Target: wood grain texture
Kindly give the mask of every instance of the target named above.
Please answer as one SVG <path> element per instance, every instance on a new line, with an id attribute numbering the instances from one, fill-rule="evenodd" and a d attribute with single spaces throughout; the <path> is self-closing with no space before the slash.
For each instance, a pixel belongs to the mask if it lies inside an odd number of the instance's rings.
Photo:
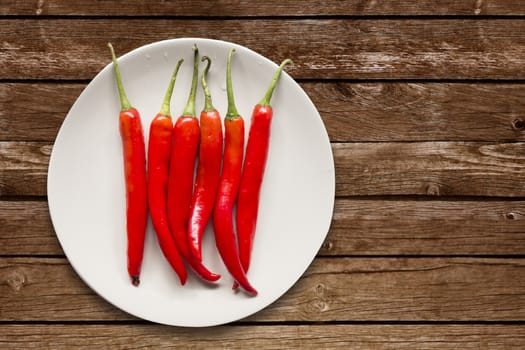
<path id="1" fill-rule="evenodd" d="M 222 0 L 215 1 L 113 0 L 0 0 L 0 253 L 0 348 L 12 349 L 143 349 L 148 348 L 299 349 L 525 349 L 525 196 L 525 2 L 516 0 L 351 0 L 276 1 Z M 119 55 L 153 42 L 178 37 L 203 37 L 234 42 L 255 50 L 276 63 L 289 56 L 296 64 L 288 70 L 317 106 L 332 142 L 336 168 L 336 203 L 330 231 L 314 262 L 293 288 L 267 308 L 232 325 L 202 329 L 166 327 L 135 318 L 107 303 L 81 280 L 65 257 L 52 227 L 45 196 L 49 158 L 61 122 L 84 87 L 110 61 L 106 43 L 112 41 Z"/>
<path id="2" fill-rule="evenodd" d="M 525 141 L 525 85 L 520 84 L 446 83 L 434 83 L 430 82 L 418 83 L 391 82 L 381 83 L 354 83 L 338 82 L 306 83 L 300 84 L 315 103 L 322 117 L 329 134 L 331 141 L 343 142 L 354 141 L 467 141 L 471 140 L 496 141 Z"/>
<path id="3" fill-rule="evenodd" d="M 406 142 L 396 143 L 386 142 L 384 143 L 341 143 L 332 145 L 336 170 L 336 192 L 337 196 L 360 195 L 416 195 L 521 197 L 525 196 L 525 188 L 521 185 L 525 179 L 525 147 L 523 142 L 505 143 L 463 142 Z M 44 142 L 0 142 L 0 195 L 46 195 L 47 168 L 52 145 Z"/>
<path id="4" fill-rule="evenodd" d="M 525 259 L 434 258 L 317 258 L 297 284 L 275 303 L 245 320 L 254 322 L 271 321 L 279 322 L 286 321 L 430 321 L 525 321 L 525 315 Z M 0 302 L 3 306 L 0 310 L 0 321 L 39 321 L 133 320 L 132 317 L 113 307 L 92 292 L 75 274 L 65 259 L 55 258 L 0 258 Z"/>
<path id="5" fill-rule="evenodd" d="M 19 83 L 0 83 L 0 141 L 54 141 L 61 125 L 69 110 L 86 85 L 80 84 Z"/>
<path id="6" fill-rule="evenodd" d="M 327 349 L 422 350 L 438 350 L 454 348 L 465 350 L 492 349 L 521 350 L 525 345 L 525 327 L 521 325 L 360 325 L 292 325 L 244 326 L 238 325 L 199 329 L 178 328 L 147 324 L 149 325 L 57 325 L 0 325 L 0 344 L 11 350 L 24 349 L 49 349 L 58 350 L 103 348 L 137 350 L 146 348 L 163 349 L 171 349 L 175 346 L 180 348 L 203 349 L 244 349 L 251 348 L 274 349 Z"/>
<path id="7" fill-rule="evenodd" d="M 57 239 L 50 217 L 47 202 L 43 201 L 0 201 L 0 243 L 0 255 L 55 255 L 64 254 Z"/>
<path id="8" fill-rule="evenodd" d="M 318 256 L 371 255 L 525 255 L 525 202 L 517 201 L 429 200 L 409 200 L 337 199 L 331 228 Z M 63 251 L 58 242 L 49 217 L 47 203 L 43 201 L 0 201 L 0 256 L 43 255 L 62 255 Z"/>
<path id="9" fill-rule="evenodd" d="M 346 16 L 389 15 L 493 15 L 525 15 L 525 6 L 522 2 L 515 0 L 456 1 L 452 0 L 426 0 L 420 1 L 384 0 L 380 1 L 366 0 L 355 1 L 319 0 L 307 1 L 293 0 L 284 2 L 275 0 L 261 2 L 256 4 L 252 1 L 247 0 L 191 1 L 166 1 L 158 0 L 145 2 L 140 0 L 128 0 L 124 7 L 120 2 L 113 0 L 108 0 L 92 2 L 88 1 L 46 0 L 37 1 L 25 0 L 4 0 L 0 9 L 0 15 L 71 15 L 82 16 L 86 15 L 109 16 L 209 16 L 229 17 L 240 16 L 246 17 L 261 16 L 310 16 L 314 15 L 318 17 L 327 15 Z"/>
<path id="10" fill-rule="evenodd" d="M 45 195 L 47 182 L 47 169 L 52 147 L 49 143 L 29 142 L 0 142 L 0 196 L 27 195 Z"/>
<path id="11" fill-rule="evenodd" d="M 205 37 L 235 42 L 257 51 L 276 62 L 290 56 L 296 64 L 288 70 L 294 78 L 402 79 L 525 79 L 525 22 L 518 19 L 459 20 L 445 19 L 434 20 L 426 19 L 397 20 L 329 19 L 281 19 L 259 19 L 236 20 L 124 19 L 50 19 L 43 21 L 32 19 L 0 20 L 0 36 L 3 40 L 0 47 L 0 76 L 6 79 L 89 79 L 110 62 L 106 42 L 113 42 L 118 53 L 123 53 L 158 40 L 180 37 Z"/>
<path id="12" fill-rule="evenodd" d="M 485 196 L 501 196 L 516 197 L 525 195 L 525 188 L 521 185 L 525 179 L 525 144 L 520 142 L 514 143 L 454 142 L 408 142 L 404 143 L 366 143 L 334 144 L 333 149 L 336 168 L 336 195 L 419 195 L 442 196 L 452 195 Z"/>
<path id="13" fill-rule="evenodd" d="M 515 201 L 429 200 L 385 200 L 363 199 L 337 199 L 330 231 L 323 245 L 320 255 L 441 255 L 525 254 L 525 201 Z"/>
<path id="14" fill-rule="evenodd" d="M 311 98 L 321 114 L 331 140 L 337 142 L 360 141 L 467 141 L 471 140 L 498 141 L 525 141 L 525 84 L 489 83 L 482 84 L 466 83 L 416 83 L 394 82 L 360 83 L 330 82 L 302 82 L 301 86 Z M 63 120 L 86 84 L 40 83 L 0 83 L 0 141 L 53 141 Z"/>
<path id="15" fill-rule="evenodd" d="M 517 259 L 425 258 L 395 259 L 370 259 L 360 258 L 322 259 L 318 258 L 295 287 L 273 305 L 250 318 L 256 320 L 283 321 L 298 318 L 302 320 L 335 321 L 416 321 L 523 320 L 525 313 L 520 311 L 525 303 L 525 286 L 522 282 L 525 275 L 525 260 Z"/>
<path id="16" fill-rule="evenodd" d="M 13 308 L 10 312 L 5 308 L 0 309 L 0 319 L 7 319 L 11 321 L 36 319 L 41 320 L 65 319 L 74 320 L 101 320 L 132 319 L 129 315 L 112 306 L 99 297 L 82 282 L 64 258 L 0 258 L 0 300 L 13 302 Z"/>

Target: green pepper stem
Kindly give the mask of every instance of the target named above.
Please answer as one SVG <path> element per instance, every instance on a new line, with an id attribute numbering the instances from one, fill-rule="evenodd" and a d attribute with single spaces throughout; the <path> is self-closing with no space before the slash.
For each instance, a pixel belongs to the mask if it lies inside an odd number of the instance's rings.
<path id="1" fill-rule="evenodd" d="M 176 67 L 171 77 L 162 105 L 160 112 L 160 114 L 166 116 L 170 117 L 171 116 L 170 107 L 170 103 L 175 83 L 178 72 L 180 67 L 184 60 L 180 59 L 178 62 Z"/>
<path id="2" fill-rule="evenodd" d="M 196 93 L 198 81 L 198 68 L 199 62 L 198 58 L 199 56 L 199 52 L 195 43 L 193 47 L 194 53 L 194 62 L 193 75 L 190 93 L 188 99 L 188 100 L 182 115 L 185 116 L 191 116 L 196 117 L 195 108 L 195 103 Z"/>
<path id="3" fill-rule="evenodd" d="M 114 49 L 111 43 L 107 44 L 111 52 L 113 64 L 114 66 L 115 74 L 120 100 L 121 106 L 121 110 L 123 111 L 131 109 L 132 107 L 126 95 L 122 82 L 120 70 L 114 50 Z"/>
<path id="4" fill-rule="evenodd" d="M 201 60 L 202 61 L 207 61 L 207 64 L 202 75 L 201 81 L 204 92 L 205 100 L 203 111 L 207 112 L 215 110 L 215 109 L 212 103 L 211 94 L 209 90 L 209 88 L 206 81 L 206 76 L 210 68 L 211 64 L 211 59 L 207 56 L 203 56 Z"/>
<path id="5" fill-rule="evenodd" d="M 285 59 L 280 65 L 276 72 L 275 72 L 274 76 L 266 93 L 263 98 L 258 104 L 262 106 L 269 106 L 273 93 L 282 72 L 285 66 L 289 64 L 293 64 L 292 60 L 288 59 Z"/>
<path id="6" fill-rule="evenodd" d="M 236 49 L 231 48 L 228 55 L 227 64 L 227 71 L 226 80 L 227 90 L 228 108 L 227 113 L 225 118 L 231 119 L 239 115 L 239 114 L 235 105 L 233 90 L 232 84 L 231 71 L 231 64 L 232 56 Z"/>

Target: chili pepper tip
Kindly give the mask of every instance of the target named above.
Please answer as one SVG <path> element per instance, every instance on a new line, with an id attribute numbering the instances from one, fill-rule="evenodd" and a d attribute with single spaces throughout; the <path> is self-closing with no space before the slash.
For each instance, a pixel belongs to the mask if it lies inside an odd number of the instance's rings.
<path id="1" fill-rule="evenodd" d="M 132 276 L 131 277 L 131 281 L 133 286 L 139 286 L 140 282 L 139 276 L 134 275 Z"/>

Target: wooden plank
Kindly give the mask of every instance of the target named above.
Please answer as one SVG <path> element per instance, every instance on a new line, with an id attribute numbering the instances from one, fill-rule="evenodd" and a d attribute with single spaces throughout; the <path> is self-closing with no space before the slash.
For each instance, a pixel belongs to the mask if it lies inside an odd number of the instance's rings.
<path id="1" fill-rule="evenodd" d="M 525 152 L 524 143 L 444 142 L 404 142 L 399 143 L 366 143 L 334 144 L 333 149 L 336 168 L 336 195 L 419 195 L 442 196 L 454 195 L 487 196 L 501 196 L 516 197 L 525 195 L 525 188 L 521 185 L 525 179 Z"/>
<path id="2" fill-rule="evenodd" d="M 0 142 L 0 196 L 25 195 L 45 195 L 47 183 L 47 168 L 52 147 L 49 143 L 35 142 Z"/>
<path id="3" fill-rule="evenodd" d="M 335 349 L 416 350 L 439 350 L 453 348 L 468 349 L 495 349 L 520 350 L 525 347 L 525 327 L 521 325 L 310 325 L 226 326 L 200 329 L 182 328 L 153 325 L 52 325 L 30 325 L 0 325 L 0 344 L 9 349 L 50 349 L 57 350 L 105 348 L 134 350 L 147 348 L 164 349 L 176 344 L 180 348 L 203 349 L 215 348 L 220 349 L 242 349 L 251 348 L 274 349 Z"/>
<path id="4" fill-rule="evenodd" d="M 297 284 L 280 299 L 265 309 L 245 320 L 252 322 L 271 321 L 275 322 L 290 321 L 452 321 L 525 321 L 525 259 L 437 258 L 317 258 Z M 0 258 L 0 320 L 5 321 L 85 321 L 134 320 L 131 316 L 113 307 L 92 292 L 75 274 L 65 259 L 55 258 Z"/>
<path id="5" fill-rule="evenodd" d="M 211 16 L 225 17 L 240 16 L 246 17 L 261 16 L 319 16 L 330 15 L 335 16 L 400 15 L 424 15 L 428 16 L 441 15 L 521 15 L 525 14 L 525 6 L 522 2 L 514 0 L 459 1 L 449 0 L 428 0 L 416 1 L 388 0 L 377 1 L 369 0 L 361 1 L 311 0 L 306 3 L 299 0 L 293 0 L 284 2 L 276 0 L 265 1 L 256 4 L 248 0 L 233 1 L 233 0 L 177 2 L 157 0 L 145 2 L 140 0 L 128 0 L 124 7 L 120 2 L 107 0 L 94 2 L 84 1 L 48 0 L 44 1 L 18 0 L 4 0 L 0 11 L 0 15 L 70 15 L 83 16 L 87 15 L 106 16 Z"/>
<path id="6" fill-rule="evenodd" d="M 0 255 L 59 255 L 63 253 L 54 231 L 50 217 L 47 202 L 43 201 L 0 201 L 0 243 Z"/>
<path id="7" fill-rule="evenodd" d="M 5 141 L 54 141 L 61 125 L 69 110 L 85 86 L 84 84 L 59 84 L 37 83 L 0 83 L 0 140 Z"/>
<path id="8" fill-rule="evenodd" d="M 0 19 L 0 36 L 2 40 L 0 55 L 0 76 L 6 79 L 89 79 L 110 62 L 106 43 L 111 40 L 120 54 L 149 43 L 169 38 L 186 37 L 207 37 L 235 42 L 250 48 L 277 62 L 286 57 L 292 58 L 296 65 L 288 70 L 295 78 L 410 79 L 524 79 L 525 22 L 518 19 L 490 19 L 481 21 L 469 19 L 438 19 L 385 20 L 341 19 L 311 20 L 307 19 L 249 19 L 241 21 L 234 19 L 223 21 L 211 19 L 188 20 L 174 19 L 52 19 L 41 21 L 34 19 Z"/>
<path id="9" fill-rule="evenodd" d="M 357 141 L 435 141 L 446 140 L 521 141 L 525 140 L 525 98 L 525 85 L 520 84 L 446 83 L 407 83 L 403 82 L 367 83 L 326 82 L 324 83 L 301 83 L 302 86 L 313 101 L 322 116 L 331 140 L 340 142 Z"/>
<path id="10" fill-rule="evenodd" d="M 331 228 L 320 255 L 444 255 L 525 254 L 525 201 L 474 201 L 438 200 L 432 201 L 410 200 L 337 199 Z"/>
<path id="11" fill-rule="evenodd" d="M 525 187 L 521 186 L 525 180 L 524 143 L 446 142 L 386 142 L 384 143 L 349 143 L 333 144 L 336 172 L 336 194 L 340 196 L 355 195 L 415 195 L 525 197 Z M 44 142 L 0 142 L 0 195 L 46 195 L 47 166 L 52 145 Z"/>
<path id="12" fill-rule="evenodd" d="M 82 282 L 65 259 L 61 258 L 0 258 L 0 301 L 12 300 L 13 309 L 9 311 L 3 307 L 0 311 L 0 319 L 12 321 L 35 320 L 101 320 L 132 319 L 132 317 L 109 304 L 99 297 Z M 52 309 L 57 307 L 57 313 Z M 34 301 L 29 304 L 30 299 Z"/>
<path id="13" fill-rule="evenodd" d="M 503 201 L 405 200 L 337 199 L 331 229 L 318 256 L 372 255 L 525 255 L 525 201 Z M 47 203 L 43 201 L 0 201 L 0 255 L 62 255 L 63 251 L 58 242 L 49 217 Z"/>
<path id="14" fill-rule="evenodd" d="M 343 258 L 339 259 L 317 259 L 298 283 L 287 295 L 266 309 L 250 318 L 256 320 L 284 321 L 293 319 L 327 321 L 429 321 L 470 321 L 523 320 L 525 316 L 525 286 L 522 282 L 525 275 L 525 260 L 517 259 L 478 259 L 462 258 L 360 259 Z"/>
<path id="15" fill-rule="evenodd" d="M 469 83 L 417 83 L 395 82 L 360 83 L 332 82 L 304 82 L 300 84 L 316 105 L 322 117 L 332 141 L 342 142 L 355 141 L 435 141 L 444 140 L 525 141 L 525 84 L 490 83 L 473 84 Z M 0 83 L 0 141 L 53 141 L 64 118 L 86 84 L 37 83 Z M 42 101 L 53 101 L 53 103 L 42 103 Z"/>

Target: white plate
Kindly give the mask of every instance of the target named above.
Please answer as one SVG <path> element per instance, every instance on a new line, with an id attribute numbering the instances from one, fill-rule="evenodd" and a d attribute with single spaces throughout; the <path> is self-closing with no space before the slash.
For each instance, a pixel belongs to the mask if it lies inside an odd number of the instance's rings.
<path id="1" fill-rule="evenodd" d="M 60 129 L 52 151 L 48 176 L 48 196 L 50 213 L 57 236 L 70 263 L 82 279 L 98 294 L 117 307 L 135 316 L 158 323 L 181 326 L 209 326 L 223 324 L 249 316 L 271 304 L 293 286 L 311 263 L 325 238 L 332 218 L 335 188 L 334 162 L 328 136 L 318 112 L 308 96 L 288 74 L 283 74 L 271 102 L 274 109 L 270 147 L 261 194 L 260 209 L 249 279 L 259 292 L 256 297 L 231 292 L 232 280 L 216 251 L 211 224 L 205 234 L 203 256 L 206 266 L 223 276 L 215 286 L 202 283 L 191 272 L 186 285 L 182 286 L 162 255 L 150 222 L 148 227 L 140 287 L 132 287 L 126 269 L 125 200 L 123 169 L 118 121 L 120 106 L 108 49 L 108 64 L 90 83 L 75 102 Z M 163 41 L 144 46 L 126 54 L 119 59 L 125 89 L 132 104 L 140 111 L 147 141 L 150 121 L 159 110 L 171 73 L 179 58 L 185 58 L 176 82 L 171 108 L 174 119 L 183 111 L 191 82 L 194 42 L 198 45 L 201 55 L 209 55 L 213 61 L 208 78 L 214 104 L 224 117 L 227 109 L 225 74 L 227 52 L 232 47 L 236 48 L 232 65 L 233 84 L 238 111 L 244 116 L 248 133 L 252 108 L 262 97 L 277 67 L 275 63 L 244 47 L 223 41 L 193 38 L 183 38 Z M 197 114 L 203 106 L 202 88 L 198 87 Z M 120 45 L 114 42 L 117 53 Z"/>

